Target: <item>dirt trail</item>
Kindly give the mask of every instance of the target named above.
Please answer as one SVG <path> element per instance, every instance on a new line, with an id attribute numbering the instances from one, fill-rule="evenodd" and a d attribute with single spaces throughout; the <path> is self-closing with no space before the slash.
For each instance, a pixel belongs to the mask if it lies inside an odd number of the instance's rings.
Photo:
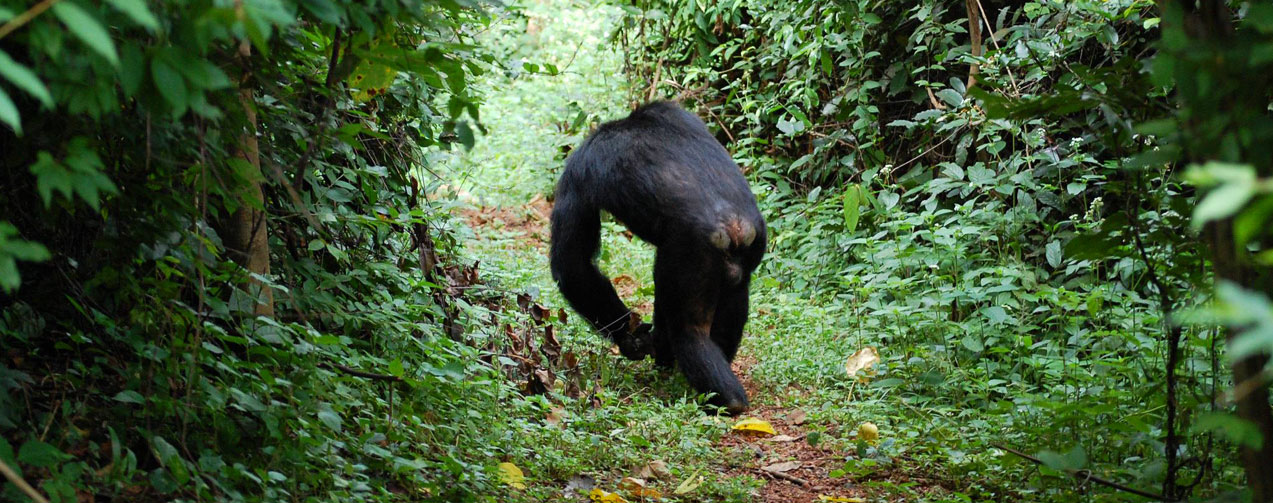
<path id="1" fill-rule="evenodd" d="M 746 476 L 766 481 L 758 495 L 758 501 L 766 503 L 796 503 L 821 501 L 820 496 L 836 497 L 832 501 L 860 501 L 866 494 L 847 479 L 829 477 L 829 472 L 843 466 L 845 454 L 811 445 L 806 439 L 807 429 L 804 411 L 770 403 L 755 406 L 740 418 L 757 418 L 768 422 L 778 434 L 772 437 L 757 437 L 731 432 L 722 438 L 719 445 L 729 462 L 720 469 L 730 476 Z M 551 213 L 551 204 L 537 196 L 522 207 L 478 207 L 462 210 L 461 215 L 475 228 L 494 229 L 512 233 L 515 238 L 526 246 L 547 252 L 549 217 Z M 750 397 L 759 398 L 770 392 L 762 389 L 750 378 L 750 369 L 759 362 L 744 353 L 733 364 Z M 640 283 L 624 273 L 611 279 L 622 298 L 630 299 Z M 652 306 L 647 302 L 632 308 L 646 315 L 652 314 Z"/>

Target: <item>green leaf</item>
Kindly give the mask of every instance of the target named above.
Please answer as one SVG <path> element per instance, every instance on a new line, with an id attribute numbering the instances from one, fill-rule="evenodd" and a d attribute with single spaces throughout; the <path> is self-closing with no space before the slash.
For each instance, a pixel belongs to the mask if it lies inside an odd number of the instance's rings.
<path id="1" fill-rule="evenodd" d="M 108 3 L 128 16 L 135 22 L 153 32 L 159 29 L 159 21 L 147 6 L 144 0 L 108 0 Z"/>
<path id="2" fill-rule="evenodd" d="M 1048 243 L 1045 247 L 1045 254 L 1048 264 L 1054 269 L 1059 268 L 1063 257 L 1062 253 L 1062 249 L 1059 241 L 1053 240 Z"/>
<path id="3" fill-rule="evenodd" d="M 118 67 L 119 61 L 115 46 L 106 28 L 89 12 L 70 0 L 66 0 L 54 4 L 52 9 L 57 18 L 68 27 L 69 31 L 96 52 L 105 58 L 114 66 Z"/>
<path id="4" fill-rule="evenodd" d="M 473 131 L 466 121 L 461 121 L 456 123 L 455 127 L 455 131 L 461 143 L 465 148 L 467 150 L 471 150 L 475 144 L 475 136 Z"/>
<path id="5" fill-rule="evenodd" d="M 19 113 L 15 105 L 4 90 L 0 88 L 0 121 L 10 126 L 18 136 L 21 136 L 22 131 Z"/>
<path id="6" fill-rule="evenodd" d="M 330 429 L 338 432 L 342 430 L 342 419 L 340 415 L 328 409 L 318 411 L 317 417 L 321 422 Z"/>
<path id="7" fill-rule="evenodd" d="M 1209 221 L 1225 219 L 1233 215 L 1247 203 L 1255 193 L 1256 187 L 1254 181 L 1250 183 L 1228 183 L 1207 193 L 1195 208 L 1192 217 L 1192 224 L 1195 229 L 1199 229 Z"/>
<path id="8" fill-rule="evenodd" d="M 843 196 L 843 211 L 845 227 L 849 232 L 855 231 L 860 219 L 861 187 L 855 184 L 849 187 L 845 192 Z"/>
<path id="9" fill-rule="evenodd" d="M 179 73 L 167 62 L 160 58 L 156 58 L 151 61 L 151 72 L 154 83 L 159 92 L 174 110 L 174 116 L 179 117 L 184 114 L 189 104 L 187 91 L 184 80 Z"/>
<path id="10" fill-rule="evenodd" d="M 18 461 L 22 463 L 31 465 L 36 467 L 45 468 L 51 467 L 74 458 L 71 455 L 64 453 L 55 447 L 42 441 L 32 440 L 25 443 L 20 447 L 18 455 Z"/>
<path id="11" fill-rule="evenodd" d="M 14 60 L 4 52 L 0 50 L 0 74 L 19 88 L 38 99 L 47 108 L 54 107 L 54 101 L 48 89 L 32 70 Z"/>
<path id="12" fill-rule="evenodd" d="M 113 398 L 116 401 L 125 403 L 142 404 L 146 403 L 144 397 L 135 391 L 129 390 L 125 390 L 116 394 Z"/>
<path id="13" fill-rule="evenodd" d="M 1219 432 L 1232 443 L 1252 449 L 1257 449 L 1262 445 L 1263 439 L 1259 429 L 1255 424 L 1231 414 L 1222 412 L 1206 412 L 1201 414 L 1190 429 L 1191 433 Z"/>
<path id="14" fill-rule="evenodd" d="M 404 365 L 400 359 L 395 359 L 389 363 L 389 370 L 390 374 L 396 377 L 401 377 L 404 373 Z"/>
<path id="15" fill-rule="evenodd" d="M 962 106 L 964 98 L 960 93 L 952 89 L 944 89 L 935 93 L 935 95 L 943 101 L 954 107 Z"/>

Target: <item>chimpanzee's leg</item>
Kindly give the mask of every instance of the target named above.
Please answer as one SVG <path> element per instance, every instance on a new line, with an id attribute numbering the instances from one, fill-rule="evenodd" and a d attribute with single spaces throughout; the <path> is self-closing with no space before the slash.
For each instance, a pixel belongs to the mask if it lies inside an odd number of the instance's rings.
<path id="1" fill-rule="evenodd" d="M 674 360 L 691 385 L 701 393 L 715 393 L 708 403 L 726 408 L 730 414 L 739 414 L 747 409 L 747 399 L 745 391 L 731 369 L 724 353 L 711 337 L 711 327 L 721 284 L 722 264 L 720 254 L 708 248 L 679 240 L 664 243 L 657 251 L 655 266 L 655 348 L 656 360 L 665 363 L 670 359 Z"/>

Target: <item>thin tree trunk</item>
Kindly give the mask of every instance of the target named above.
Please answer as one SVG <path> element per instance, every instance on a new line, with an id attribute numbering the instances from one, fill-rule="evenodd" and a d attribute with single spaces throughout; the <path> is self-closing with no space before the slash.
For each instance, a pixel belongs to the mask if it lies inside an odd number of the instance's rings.
<path id="1" fill-rule="evenodd" d="M 264 211 L 263 176 L 261 169 L 257 135 L 257 117 L 254 105 L 254 92 L 249 84 L 251 47 L 247 40 L 240 42 L 239 53 L 244 65 L 244 78 L 240 81 L 239 100 L 244 109 L 248 129 L 241 135 L 237 155 L 247 161 L 251 168 L 244 186 L 237 191 L 237 209 L 231 216 L 229 236 L 225 243 L 231 257 L 249 271 L 265 277 L 270 273 L 267 216 Z M 254 315 L 274 317 L 272 290 L 254 278 L 248 280 L 248 291 L 258 298 Z"/>

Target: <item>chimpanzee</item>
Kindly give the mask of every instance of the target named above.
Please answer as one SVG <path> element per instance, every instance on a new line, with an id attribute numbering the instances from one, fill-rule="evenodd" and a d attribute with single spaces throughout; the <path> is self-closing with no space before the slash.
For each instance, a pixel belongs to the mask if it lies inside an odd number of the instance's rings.
<path id="1" fill-rule="evenodd" d="M 626 118 L 603 124 L 570 155 L 557 185 L 551 221 L 551 272 L 565 298 L 592 326 L 617 343 L 623 356 L 638 361 L 652 352 L 658 365 L 669 368 L 674 362 L 697 391 L 716 394 L 708 402 L 735 415 L 748 409 L 747 394 L 731 369 L 747 317 L 750 275 L 762 258 L 766 243 L 766 226 L 740 169 L 699 118 L 672 102 L 662 101 L 640 106 Z M 626 225 L 633 234 L 657 247 L 654 269 L 655 292 L 654 325 L 639 322 L 640 317 L 631 313 L 594 262 L 600 243 L 600 212 L 604 210 Z"/>

